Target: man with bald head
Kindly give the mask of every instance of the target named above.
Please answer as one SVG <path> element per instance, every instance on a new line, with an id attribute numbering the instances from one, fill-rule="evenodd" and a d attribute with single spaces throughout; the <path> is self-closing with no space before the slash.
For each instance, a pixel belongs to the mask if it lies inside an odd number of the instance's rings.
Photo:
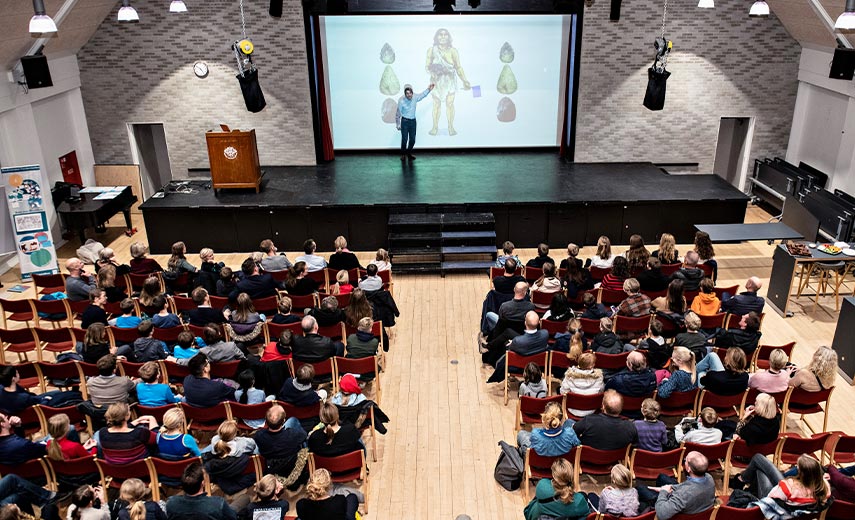
<path id="1" fill-rule="evenodd" d="M 732 297 L 727 293 L 723 293 L 721 307 L 723 311 L 735 314 L 744 315 L 752 311 L 761 314 L 765 305 L 765 299 L 756 294 L 762 286 L 762 282 L 757 276 L 752 276 L 746 281 L 745 286 L 746 291 Z"/>
<path id="2" fill-rule="evenodd" d="M 66 293 L 68 301 L 79 301 L 88 300 L 90 291 L 96 287 L 96 282 L 94 276 L 90 276 L 85 273 L 84 264 L 80 259 L 74 257 L 67 260 L 66 267 L 68 274 L 66 278 Z"/>
<path id="3" fill-rule="evenodd" d="M 654 371 L 648 367 L 646 356 L 641 352 L 636 350 L 629 353 L 626 363 L 626 369 L 614 375 L 606 382 L 605 389 L 612 389 L 624 396 L 637 397 L 646 396 L 653 393 L 656 388 L 656 379 Z"/>
<path id="4" fill-rule="evenodd" d="M 319 327 L 316 319 L 312 316 L 306 316 L 300 321 L 304 336 L 294 335 L 292 339 L 292 351 L 294 359 L 304 362 L 313 363 L 323 361 L 334 356 L 344 356 L 344 346 L 341 342 L 333 341 L 331 338 L 322 336 L 318 334 Z"/>
<path id="5" fill-rule="evenodd" d="M 683 483 L 679 483 L 670 475 L 660 474 L 656 481 L 657 487 L 638 486 L 639 501 L 643 504 L 655 505 L 656 517 L 661 520 L 668 520 L 676 515 L 681 513 L 690 515 L 700 513 L 713 507 L 716 499 L 715 484 L 712 476 L 707 473 L 708 465 L 708 459 L 698 451 L 691 451 L 684 457 L 684 470 L 686 474 L 686 478 Z"/>
<path id="6" fill-rule="evenodd" d="M 508 349 L 522 356 L 529 356 L 549 350 L 548 340 L 549 335 L 546 330 L 539 329 L 540 323 L 540 316 L 534 311 L 528 311 L 525 316 L 525 329 L 522 334 L 515 336 L 510 342 Z M 488 382 L 501 382 L 504 378 L 504 371 L 506 358 L 504 353 L 496 363 L 496 369 L 492 376 L 488 379 Z"/>
<path id="7" fill-rule="evenodd" d="M 603 397 L 601 413 L 595 413 L 585 416 L 578 422 L 574 424 L 574 429 L 582 444 L 601 450 L 610 450 L 621 449 L 637 443 L 638 435 L 634 422 L 621 417 L 623 406 L 623 397 L 617 392 L 613 390 L 606 390 Z M 568 406 L 573 405 L 568 400 Z"/>
<path id="8" fill-rule="evenodd" d="M 672 279 L 683 279 L 685 291 L 698 291 L 701 280 L 705 277 L 704 271 L 697 266 L 700 260 L 697 252 L 693 251 L 689 251 L 684 258 L 683 267 L 677 271 L 672 275 Z"/>
<path id="9" fill-rule="evenodd" d="M 483 363 L 493 364 L 503 352 L 509 340 L 520 334 L 524 327 L 523 323 L 527 312 L 536 310 L 528 295 L 529 285 L 524 281 L 520 281 L 515 284 L 513 289 L 514 295 L 512 299 L 503 303 L 499 308 L 497 313 L 487 312 L 484 321 L 486 328 L 485 332 L 490 334 L 485 338 L 479 337 L 479 344 L 482 354 Z M 494 354 L 498 351 L 499 355 Z"/>

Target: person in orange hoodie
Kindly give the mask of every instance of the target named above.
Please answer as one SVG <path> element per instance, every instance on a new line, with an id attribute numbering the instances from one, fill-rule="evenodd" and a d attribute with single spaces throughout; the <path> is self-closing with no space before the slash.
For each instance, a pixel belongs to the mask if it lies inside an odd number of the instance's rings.
<path id="1" fill-rule="evenodd" d="M 700 292 L 693 300 L 690 309 L 700 316 L 710 316 L 719 313 L 721 302 L 714 292 L 714 283 L 711 278 L 707 277 L 701 281 L 699 288 Z"/>

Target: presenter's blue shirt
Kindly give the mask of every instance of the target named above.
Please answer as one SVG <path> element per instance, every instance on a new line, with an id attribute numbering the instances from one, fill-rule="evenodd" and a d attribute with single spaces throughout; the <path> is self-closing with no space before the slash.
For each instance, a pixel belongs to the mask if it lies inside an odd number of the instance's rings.
<path id="1" fill-rule="evenodd" d="M 416 117 L 416 110 L 417 102 L 420 101 L 426 97 L 430 91 L 429 88 L 417 95 L 414 95 L 412 99 L 408 99 L 404 96 L 398 101 L 397 118 L 396 116 L 398 126 L 400 126 L 400 118 L 415 119 Z"/>

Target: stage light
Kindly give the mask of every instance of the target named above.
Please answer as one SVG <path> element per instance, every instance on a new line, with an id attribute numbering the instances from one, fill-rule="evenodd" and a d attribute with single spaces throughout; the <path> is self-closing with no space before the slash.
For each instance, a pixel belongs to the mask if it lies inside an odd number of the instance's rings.
<path id="1" fill-rule="evenodd" d="M 753 3 L 748 16 L 761 17 L 770 16 L 770 9 L 766 1 L 762 0 L 758 0 Z"/>
<path id="2" fill-rule="evenodd" d="M 118 22 L 139 22 L 139 17 L 137 11 L 129 4 L 130 0 L 122 0 L 122 6 L 118 12 Z"/>
<path id="3" fill-rule="evenodd" d="M 700 0 L 698 4 L 699 9 L 700 8 L 714 8 L 714 0 Z"/>
<path id="4" fill-rule="evenodd" d="M 57 27 L 53 19 L 45 13 L 46 12 L 43 0 L 33 0 L 34 14 L 29 23 L 29 33 L 53 33 L 57 32 Z"/>
<path id="5" fill-rule="evenodd" d="M 169 11 L 173 13 L 180 13 L 187 12 L 187 8 L 183 0 L 172 0 L 171 2 Z"/>
<path id="6" fill-rule="evenodd" d="M 454 7 L 456 4 L 456 0 L 433 0 L 434 8 L 434 12 L 439 13 L 454 13 Z"/>
<path id="7" fill-rule="evenodd" d="M 474 9 L 478 8 L 480 6 L 481 2 L 480 0 L 469 0 L 468 3 L 471 8 Z"/>
<path id="8" fill-rule="evenodd" d="M 346 0 L 328 0 L 327 5 L 327 14 L 334 15 L 348 14 L 348 4 Z"/>
<path id="9" fill-rule="evenodd" d="M 846 0 L 845 9 L 844 13 L 841 14 L 836 21 L 834 28 L 838 30 L 851 30 L 855 29 L 855 0 Z"/>

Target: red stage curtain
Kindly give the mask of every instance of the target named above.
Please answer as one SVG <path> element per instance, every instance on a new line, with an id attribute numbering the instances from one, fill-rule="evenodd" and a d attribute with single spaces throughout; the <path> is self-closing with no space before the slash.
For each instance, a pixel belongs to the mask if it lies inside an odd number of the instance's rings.
<path id="1" fill-rule="evenodd" d="M 324 161 L 330 161 L 335 160 L 327 102 L 325 79 L 323 64 L 323 51 L 321 45 L 320 29 L 318 16 L 313 16 L 312 18 L 315 55 L 315 68 L 319 125 L 321 144 L 321 159 Z"/>

